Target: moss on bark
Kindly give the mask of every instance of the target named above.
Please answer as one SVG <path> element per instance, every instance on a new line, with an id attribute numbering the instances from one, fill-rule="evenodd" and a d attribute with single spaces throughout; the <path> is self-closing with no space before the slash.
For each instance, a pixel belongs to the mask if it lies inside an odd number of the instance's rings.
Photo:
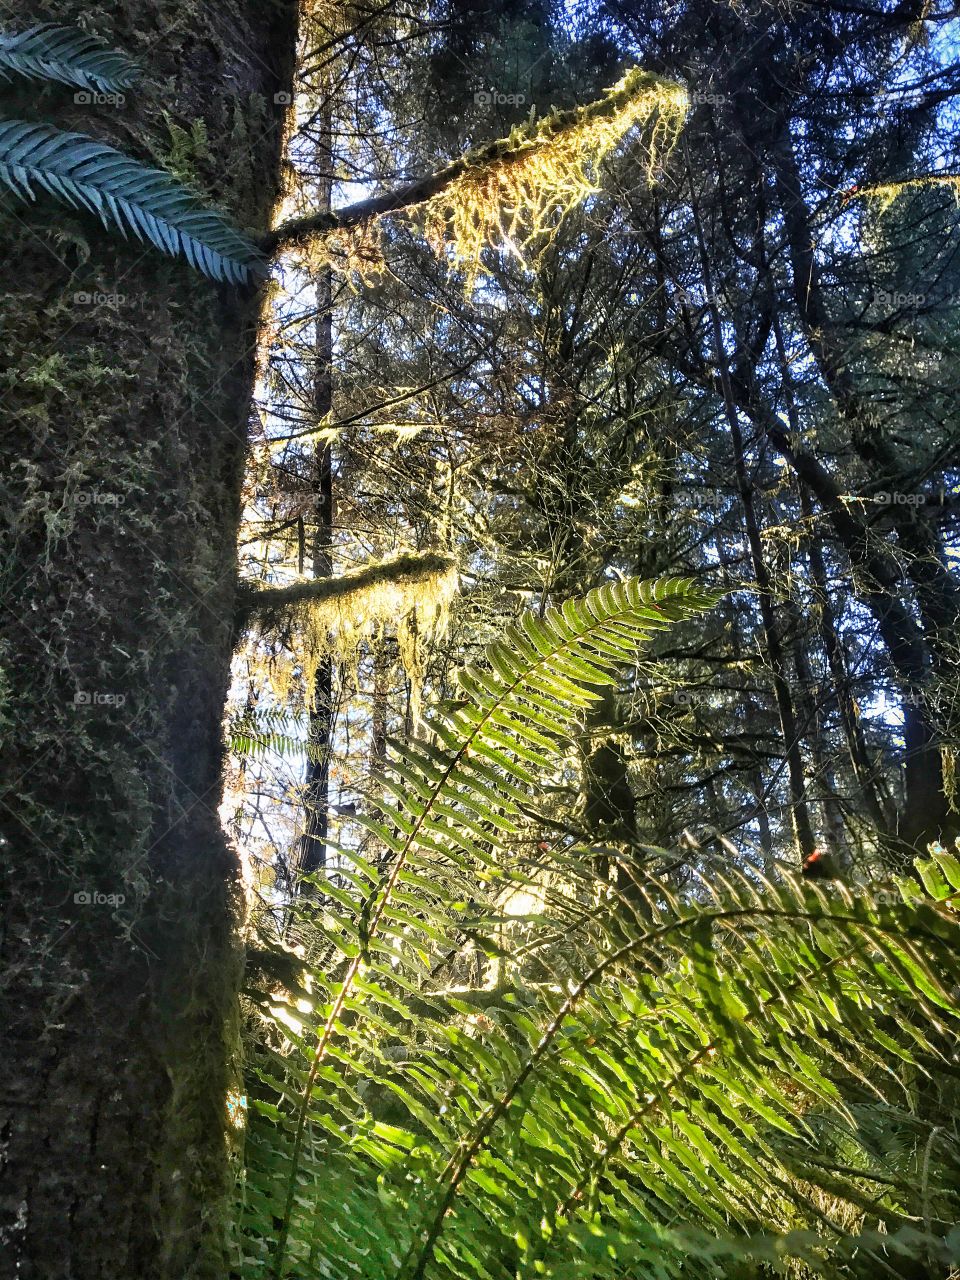
<path id="1" fill-rule="evenodd" d="M 259 299 L 198 278 L 186 265 L 108 236 L 89 219 L 43 202 L 0 210 L 5 249 L 0 518 L 6 530 L 0 576 L 0 653 L 5 679 L 0 853 L 4 902 L 2 1022 L 10 1028 L 3 1107 L 2 1273 L 29 1277 L 222 1277 L 226 1271 L 225 1196 L 231 1182 L 225 1096 L 230 1080 L 241 960 L 235 936 L 241 901 L 235 860 L 220 830 L 221 715 L 229 669 L 236 586 L 235 541 Z M 94 135 L 146 160 L 167 162 L 249 229 L 267 226 L 278 179 L 284 117 L 272 95 L 289 87 L 294 45 L 295 5 L 129 1 L 111 6 L 8 4 L 4 19 L 14 28 L 48 18 L 81 24 L 138 57 L 146 76 L 122 106 L 92 106 L 59 87 L 13 86 L 6 110 Z"/>

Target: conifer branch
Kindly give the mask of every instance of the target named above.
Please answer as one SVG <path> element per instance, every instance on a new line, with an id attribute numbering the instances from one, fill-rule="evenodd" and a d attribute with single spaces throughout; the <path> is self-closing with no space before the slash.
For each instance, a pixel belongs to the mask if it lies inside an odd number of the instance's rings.
<path id="1" fill-rule="evenodd" d="M 241 586 L 237 603 L 238 625 L 243 627 L 252 615 L 268 615 L 302 603 L 327 604 L 347 601 L 350 596 L 378 587 L 399 587 L 414 588 L 420 583 L 425 585 L 454 568 L 455 562 L 451 555 L 435 551 L 405 553 L 387 560 L 370 564 L 336 577 L 303 580 L 284 587 L 254 588 L 247 584 Z"/>
<path id="2" fill-rule="evenodd" d="M 424 204 L 440 195 L 466 174 L 496 165 L 522 160 L 570 131 L 612 120 L 641 95 L 663 93 L 665 101 L 683 93 L 680 87 L 642 70 L 634 69 L 602 97 L 584 105 L 551 113 L 535 125 L 516 128 L 506 137 L 491 141 L 469 151 L 452 163 L 394 189 L 333 211 L 323 211 L 287 221 L 261 239 L 260 246 L 264 253 L 271 254 L 281 248 L 307 241 L 312 237 L 355 227 L 385 215 Z"/>

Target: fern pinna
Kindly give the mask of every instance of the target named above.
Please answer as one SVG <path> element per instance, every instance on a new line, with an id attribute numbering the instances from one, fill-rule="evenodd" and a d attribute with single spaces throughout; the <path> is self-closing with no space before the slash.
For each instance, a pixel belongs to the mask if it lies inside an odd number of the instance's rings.
<path id="1" fill-rule="evenodd" d="M 467 704 L 431 722 L 429 739 L 397 746 L 377 814 L 363 818 L 369 841 L 340 848 L 336 867 L 301 909 L 309 991 L 268 993 L 276 1022 L 255 1051 L 242 1204 L 241 1265 L 245 1275 L 356 1277 L 370 1279 L 759 1275 L 786 1260 L 817 1275 L 893 1274 L 908 1253 L 943 1262 L 955 1248 L 959 1182 L 942 1174 L 956 1138 L 941 1125 L 954 1078 L 960 945 L 953 902 L 960 889 L 960 864 L 946 855 L 882 899 L 788 879 L 774 886 L 754 872 L 677 883 L 653 874 L 642 850 L 545 832 L 536 809 L 541 789 L 567 774 L 584 713 L 655 632 L 710 607 L 716 597 L 685 579 L 606 586 L 541 618 L 529 614 L 488 650 L 488 665 L 459 677 Z M 901 1123 L 910 1105 L 908 1079 L 919 1092 L 911 1138 L 897 1159 L 865 1137 L 885 1121 Z M 918 1177 L 925 1145 L 937 1128 L 937 1177 Z M 474 979 L 452 984 L 453 969 Z"/>
<path id="2" fill-rule="evenodd" d="M 32 79 L 53 81 L 100 92 L 118 92 L 134 84 L 138 76 L 136 64 L 120 52 L 105 47 L 98 38 L 77 28 L 59 27 L 52 24 L 41 24 L 20 32 L 0 32 L 0 75 L 7 79 L 10 72 Z"/>
<path id="3" fill-rule="evenodd" d="M 166 255 L 184 257 L 194 269 L 216 280 L 242 284 L 267 271 L 257 247 L 217 211 L 204 207 L 195 195 L 164 171 L 152 168 L 84 134 L 64 131 L 47 124 L 0 118 L 0 184 L 20 200 L 32 202 L 41 190 L 59 202 L 94 213 L 107 229 L 149 243 Z M 41 25 L 19 33 L 0 33 L 0 76 L 8 80 L 10 71 L 32 79 L 56 81 L 99 92 L 119 92 L 136 81 L 136 66 L 120 52 L 103 48 L 99 41 L 78 29 Z"/>

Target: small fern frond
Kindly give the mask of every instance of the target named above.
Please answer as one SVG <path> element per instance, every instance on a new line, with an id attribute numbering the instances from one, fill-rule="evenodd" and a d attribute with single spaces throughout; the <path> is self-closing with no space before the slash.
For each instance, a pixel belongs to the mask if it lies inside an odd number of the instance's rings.
<path id="1" fill-rule="evenodd" d="M 9 71 L 32 79 L 57 81 L 83 89 L 102 92 L 117 92 L 132 85 L 138 77 L 139 70 L 133 61 L 118 51 L 105 47 L 98 38 L 77 28 L 61 27 L 50 24 L 41 24 L 20 32 L 0 32 L 0 76 L 7 79 Z"/>
<path id="2" fill-rule="evenodd" d="M 148 242 L 167 255 L 185 257 L 194 268 L 212 279 L 245 284 L 252 275 L 264 274 L 266 268 L 257 248 L 219 213 L 201 206 L 194 195 L 164 172 L 146 166 L 85 135 L 61 131 L 48 125 L 0 119 L 0 182 L 23 201 L 35 200 L 37 187 L 63 203 L 95 213 L 106 228 Z"/>
<path id="3" fill-rule="evenodd" d="M 313 753 L 309 744 L 307 717 L 275 708 L 245 708 L 230 718 L 227 728 L 227 738 L 231 752 L 242 758 L 258 759 L 271 752 L 286 757 L 308 756 L 312 758 Z"/>

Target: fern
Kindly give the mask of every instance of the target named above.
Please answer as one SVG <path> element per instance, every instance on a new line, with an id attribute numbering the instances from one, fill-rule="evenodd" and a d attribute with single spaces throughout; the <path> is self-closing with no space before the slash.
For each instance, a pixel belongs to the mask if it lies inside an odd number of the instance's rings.
<path id="1" fill-rule="evenodd" d="M 195 268 L 213 279 L 241 283 L 266 269 L 256 248 L 218 213 L 201 207 L 194 196 L 163 171 L 152 169 L 85 135 L 61 131 L 47 125 L 0 119 L 0 182 L 22 200 L 35 200 L 35 186 L 64 203 L 96 213 L 106 228 L 118 230 L 126 237 L 130 232 L 171 256 L 182 255 Z"/>
<path id="2" fill-rule="evenodd" d="M 106 92 L 117 92 L 132 85 L 138 76 L 137 66 L 124 55 L 112 49 L 104 48 L 98 39 L 77 28 L 66 28 L 45 23 L 17 33 L 0 32 L 0 75 L 8 79 L 8 71 L 33 79 L 57 81 L 84 89 Z"/>
<path id="3" fill-rule="evenodd" d="M 939 1267 L 957 1245 L 950 1232 L 960 1207 L 956 1138 L 937 1080 L 956 1076 L 959 864 L 945 856 L 921 868 L 924 884 L 905 882 L 896 901 L 731 873 L 724 881 L 670 885 L 651 874 L 641 851 L 626 844 L 600 849 L 571 836 L 545 836 L 536 808 L 541 787 L 570 775 L 570 748 L 586 709 L 655 631 L 707 608 L 714 598 L 684 579 L 608 586 L 539 619 L 529 614 L 488 650 L 488 666 L 460 675 L 468 705 L 433 722 L 431 739 L 400 747 L 383 787 L 394 799 L 363 819 L 368 841 L 345 848 L 299 920 L 309 955 L 311 1000 L 270 995 L 277 1017 L 273 1038 L 256 1049 L 241 1217 L 244 1275 L 327 1275 L 362 1280 L 504 1280 L 522 1277 L 754 1276 L 792 1256 L 823 1277 L 892 1273 L 898 1256 L 925 1253 Z M 864 1139 L 864 1114 L 905 1115 L 908 1077 L 924 1082 L 926 1107 L 888 1164 Z M 933 1177 L 923 1154 L 933 1129 L 942 1145 Z"/>
<path id="4" fill-rule="evenodd" d="M 316 753 L 308 740 L 306 718 L 279 709 L 269 708 L 245 708 L 231 717 L 227 729 L 227 737 L 231 752 L 242 758 L 260 758 L 270 752 L 286 757 L 307 756 L 312 759 Z"/>

